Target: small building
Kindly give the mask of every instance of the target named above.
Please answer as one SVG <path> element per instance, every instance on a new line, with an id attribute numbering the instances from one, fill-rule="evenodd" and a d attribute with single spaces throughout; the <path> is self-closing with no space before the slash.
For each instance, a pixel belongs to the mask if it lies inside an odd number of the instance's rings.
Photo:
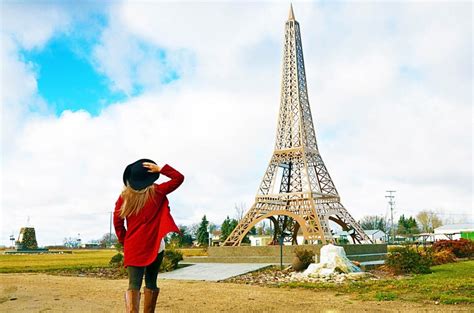
<path id="1" fill-rule="evenodd" d="M 93 243 L 84 243 L 80 245 L 81 248 L 90 249 L 99 249 L 100 247 L 100 243 L 95 243 L 95 242 Z"/>
<path id="2" fill-rule="evenodd" d="M 219 246 L 221 241 L 220 239 L 222 234 L 221 230 L 217 229 L 216 229 L 211 232 L 211 246 Z"/>
<path id="3" fill-rule="evenodd" d="M 436 241 L 441 240 L 455 240 L 459 239 L 463 237 L 469 237 L 465 235 L 474 232 L 474 223 L 465 223 L 461 224 L 452 224 L 444 225 L 434 229 L 434 235 Z"/>
<path id="4" fill-rule="evenodd" d="M 273 240 L 273 236 L 271 235 L 249 235 L 248 237 L 250 241 L 250 245 L 253 246 L 264 246 L 269 245 L 271 244 Z M 305 240 L 303 235 L 298 232 L 296 239 L 298 245 L 301 245 L 305 243 Z M 292 243 L 288 241 L 286 241 L 282 244 L 287 245 L 292 245 Z"/>
<path id="5" fill-rule="evenodd" d="M 333 238 L 334 238 L 337 244 L 344 244 L 349 243 L 349 237 L 350 237 L 347 231 L 339 230 L 340 231 L 335 231 L 333 234 Z"/>
<path id="6" fill-rule="evenodd" d="M 377 229 L 372 229 L 374 230 L 364 230 L 365 234 L 371 239 L 373 243 L 385 243 L 387 238 L 387 236 L 385 232 L 381 230 Z"/>
<path id="7" fill-rule="evenodd" d="M 250 245 L 253 246 L 265 246 L 270 244 L 273 238 L 272 236 L 268 235 L 249 235 L 248 237 L 250 241 Z"/>
<path id="8" fill-rule="evenodd" d="M 429 243 L 434 243 L 435 239 L 435 234 L 433 233 L 421 233 L 416 235 L 416 241 L 424 244 Z"/>
<path id="9" fill-rule="evenodd" d="M 383 231 L 376 229 L 374 230 L 364 230 L 364 233 L 371 239 L 373 243 L 384 243 L 388 240 L 386 240 L 387 236 Z M 340 231 L 336 231 L 333 235 L 334 240 L 335 239 L 338 244 L 348 244 L 348 243 L 352 244 L 354 243 L 352 238 L 347 231 L 339 230 Z M 363 241 L 362 243 L 371 243 L 369 242 Z"/>

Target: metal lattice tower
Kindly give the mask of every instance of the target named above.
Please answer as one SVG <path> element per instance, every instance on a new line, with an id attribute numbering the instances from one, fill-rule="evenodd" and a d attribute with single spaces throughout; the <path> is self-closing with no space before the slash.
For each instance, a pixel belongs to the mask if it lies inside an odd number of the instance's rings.
<path id="1" fill-rule="evenodd" d="M 280 109 L 279 113 L 275 149 L 256 196 L 255 202 L 223 245 L 237 246 L 254 225 L 268 217 L 275 225 L 275 240 L 277 236 L 277 232 L 290 234 L 284 239 L 295 244 L 297 232 L 301 230 L 305 239 L 311 243 L 320 242 L 325 243 L 334 242 L 329 225 L 330 220 L 340 225 L 344 230 L 348 231 L 354 242 L 371 242 L 366 234 L 341 203 L 339 195 L 322 159 L 318 149 L 308 97 L 302 45 L 299 23 L 295 19 L 292 6 L 290 9 L 289 19 L 286 23 L 282 76 Z"/>

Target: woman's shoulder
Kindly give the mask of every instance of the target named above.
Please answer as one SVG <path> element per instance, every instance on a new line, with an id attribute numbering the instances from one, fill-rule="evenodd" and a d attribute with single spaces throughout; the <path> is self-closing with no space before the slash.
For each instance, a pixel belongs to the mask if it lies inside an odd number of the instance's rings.
<path id="1" fill-rule="evenodd" d="M 163 194 L 163 192 L 159 185 L 159 184 L 154 183 L 153 185 L 154 187 L 155 194 Z"/>

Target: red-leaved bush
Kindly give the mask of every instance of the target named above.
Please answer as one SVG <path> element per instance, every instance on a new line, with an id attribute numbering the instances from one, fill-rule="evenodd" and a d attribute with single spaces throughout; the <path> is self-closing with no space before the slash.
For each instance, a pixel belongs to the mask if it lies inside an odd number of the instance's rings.
<path id="1" fill-rule="evenodd" d="M 432 255 L 433 265 L 438 265 L 455 262 L 456 261 L 456 257 L 454 253 L 450 250 L 443 250 L 435 252 Z"/>
<path id="2" fill-rule="evenodd" d="M 474 242 L 470 240 L 462 238 L 458 240 L 443 240 L 435 242 L 432 247 L 434 253 L 439 252 L 446 250 L 451 251 L 455 256 L 459 258 L 474 257 Z"/>

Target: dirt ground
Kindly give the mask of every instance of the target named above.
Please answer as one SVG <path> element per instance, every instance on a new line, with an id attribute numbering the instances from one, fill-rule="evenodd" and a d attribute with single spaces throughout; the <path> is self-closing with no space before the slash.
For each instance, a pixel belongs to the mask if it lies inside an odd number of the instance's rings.
<path id="1" fill-rule="evenodd" d="M 338 312 L 472 312 L 473 306 L 452 306 L 392 301 L 387 302 L 367 301 L 355 300 L 351 295 L 338 295 L 333 292 L 325 292 L 309 290 L 273 288 L 227 283 L 158 280 L 161 291 L 158 301 L 157 312 Z M 94 278 L 56 276 L 41 274 L 0 274 L 0 312 L 124 312 L 123 293 L 127 286 L 127 280 L 109 280 Z"/>

